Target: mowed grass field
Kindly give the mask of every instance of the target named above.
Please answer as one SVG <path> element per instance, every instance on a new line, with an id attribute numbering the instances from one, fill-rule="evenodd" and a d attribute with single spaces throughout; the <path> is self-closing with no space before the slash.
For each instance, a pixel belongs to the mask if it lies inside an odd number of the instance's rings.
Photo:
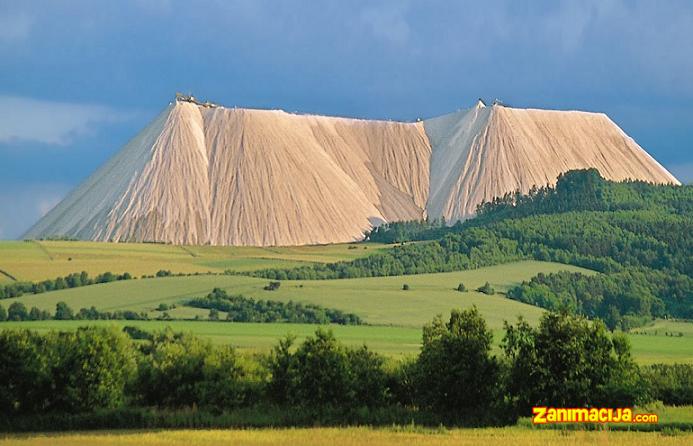
<path id="1" fill-rule="evenodd" d="M 93 276 L 108 271 L 120 274 L 127 272 L 135 276 L 152 275 L 161 270 L 170 270 L 175 273 L 220 272 L 227 270 L 242 272 L 268 268 L 287 268 L 315 262 L 334 262 L 366 256 L 388 248 L 389 245 L 370 243 L 338 244 L 309 246 L 260 248 L 250 247 L 180 246 L 160 244 L 114 243 L 74 241 L 0 241 L 0 283 L 12 282 L 11 276 L 20 281 L 35 281 L 54 278 L 76 272 L 86 271 Z"/>
<path id="2" fill-rule="evenodd" d="M 397 446 L 413 444 L 422 446 L 507 444 L 515 446 L 560 444 L 565 445 L 640 445 L 647 446 L 690 445 L 693 440 L 691 434 L 668 435 L 656 432 L 542 430 L 519 427 L 440 430 L 415 429 L 411 430 L 381 429 L 357 427 L 351 428 L 250 429 L 236 430 L 166 430 L 138 432 L 134 431 L 114 431 L 71 433 L 13 435 L 0 438 L 0 445 L 36 446 L 88 445 L 115 446 L 145 445 L 150 446 L 195 446 L 224 444 L 253 445 L 265 445 L 269 444 L 317 446 L 321 445 L 338 446 L 372 445 Z"/>

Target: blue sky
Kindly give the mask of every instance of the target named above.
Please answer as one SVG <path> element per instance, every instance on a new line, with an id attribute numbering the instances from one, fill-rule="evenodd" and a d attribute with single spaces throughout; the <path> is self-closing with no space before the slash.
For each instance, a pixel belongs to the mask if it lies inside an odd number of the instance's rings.
<path id="1" fill-rule="evenodd" d="M 177 1 L 173 0 L 32 2 L 0 0 L 0 238 L 15 238 L 132 137 L 170 101 L 177 90 L 227 105 L 270 108 L 335 115 L 408 120 L 435 116 L 472 105 L 478 97 L 499 98 L 513 106 L 604 111 L 682 181 L 693 182 L 693 3 L 689 1 L 624 1 L 616 0 L 455 2 L 449 1 Z"/>

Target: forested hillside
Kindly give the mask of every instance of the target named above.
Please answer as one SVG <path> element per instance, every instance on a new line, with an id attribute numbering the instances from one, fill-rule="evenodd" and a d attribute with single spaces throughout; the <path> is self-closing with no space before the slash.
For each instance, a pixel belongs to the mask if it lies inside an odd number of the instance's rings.
<path id="1" fill-rule="evenodd" d="M 399 242 L 403 244 L 386 253 L 348 262 L 307 266 L 289 270 L 264 270 L 257 275 L 275 279 L 314 279 L 380 276 L 463 270 L 523 259 L 549 260 L 593 269 L 604 274 L 592 278 L 579 274 L 566 274 L 539 276 L 509 291 L 508 297 L 550 309 L 563 308 L 592 317 L 604 319 L 610 328 L 629 328 L 653 317 L 693 318 L 693 245 L 690 235 L 693 231 L 693 189 L 689 186 L 653 185 L 641 182 L 616 183 L 604 180 L 595 169 L 568 172 L 559 177 L 555 187 L 535 188 L 528 195 L 510 194 L 480 206 L 477 218 L 448 227 L 438 222 L 414 222 L 394 223 L 376 229 L 369 236 L 372 241 Z"/>

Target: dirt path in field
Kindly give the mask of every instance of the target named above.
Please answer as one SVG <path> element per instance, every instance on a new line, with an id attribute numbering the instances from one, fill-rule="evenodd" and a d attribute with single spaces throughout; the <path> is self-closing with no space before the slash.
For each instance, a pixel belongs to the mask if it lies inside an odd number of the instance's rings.
<path id="1" fill-rule="evenodd" d="M 4 275 L 5 276 L 13 281 L 18 281 L 14 276 L 7 272 L 1 269 L 0 270 L 0 274 Z"/>

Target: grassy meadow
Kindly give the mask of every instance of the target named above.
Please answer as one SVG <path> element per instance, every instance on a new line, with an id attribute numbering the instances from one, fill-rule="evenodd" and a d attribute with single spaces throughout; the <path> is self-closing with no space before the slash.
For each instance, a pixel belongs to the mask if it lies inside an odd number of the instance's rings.
<path id="1" fill-rule="evenodd" d="M 221 272 L 228 270 L 243 272 L 268 268 L 287 268 L 307 263 L 343 261 L 370 255 L 388 247 L 387 245 L 373 243 L 341 244 L 289 247 L 271 247 L 267 248 L 251 247 L 187 246 L 139 243 L 112 243 L 77 241 L 1 241 L 0 246 L 0 283 L 8 283 L 13 279 L 23 281 L 39 281 L 86 270 L 92 276 L 108 271 L 118 274 L 128 272 L 134 276 L 151 275 L 162 269 L 180 273 L 192 273 Z"/>
<path id="2" fill-rule="evenodd" d="M 243 351 L 267 351 L 276 344 L 278 339 L 289 334 L 294 335 L 299 342 L 308 336 L 313 334 L 319 326 L 314 324 L 260 323 L 238 323 L 195 321 L 49 321 L 5 322 L 0 324 L 0 328 L 27 328 L 40 332 L 52 330 L 74 330 L 81 326 L 133 326 L 148 331 L 159 331 L 169 327 L 175 331 L 188 332 L 220 344 L 231 344 Z M 421 340 L 421 329 L 409 327 L 334 325 L 329 325 L 337 338 L 348 345 L 357 346 L 366 344 L 375 351 L 391 355 L 399 355 L 418 352 Z"/>
<path id="3" fill-rule="evenodd" d="M 489 281 L 498 293 L 541 272 L 547 273 L 563 270 L 590 272 L 573 266 L 546 262 L 526 261 L 467 271 L 406 276 L 310 281 L 283 281 L 279 289 L 274 291 L 264 291 L 267 280 L 238 275 L 207 275 L 183 277 L 170 277 L 112 282 L 3 300 L 2 304 L 6 307 L 19 298 L 27 307 L 35 306 L 53 312 L 57 302 L 63 301 L 76 310 L 94 305 L 100 311 L 128 310 L 148 312 L 152 318 L 160 314 L 154 310 L 160 303 L 177 304 L 178 308 L 168 311 L 172 318 L 190 319 L 197 314 L 207 317 L 208 311 L 186 308 L 179 305 L 189 298 L 204 296 L 216 286 L 232 294 L 239 294 L 258 299 L 312 303 L 358 314 L 369 324 L 402 326 L 419 328 L 437 314 L 446 314 L 452 308 L 476 305 L 492 328 L 501 328 L 504 320 L 514 320 L 520 314 L 531 322 L 536 322 L 543 311 L 536 307 L 509 300 L 500 294 L 489 296 L 475 291 L 459 292 L 454 289 L 461 281 L 469 289 L 474 289 Z M 411 288 L 407 291 L 401 290 L 404 283 Z"/>
<path id="4" fill-rule="evenodd" d="M 355 445 L 388 445 L 399 446 L 404 444 L 429 445 L 468 445 L 473 446 L 485 444 L 531 445 L 544 444 L 587 445 L 629 445 L 633 444 L 659 446 L 691 444 L 692 434 L 669 435 L 657 432 L 541 430 L 514 426 L 501 428 L 461 429 L 379 429 L 363 427 L 343 428 L 248 429 L 238 430 L 170 430 L 142 431 L 108 431 L 44 434 L 20 434 L 0 438 L 0 445 L 25 446 L 99 445 L 104 446 L 138 445 L 155 446 L 196 446 L 219 444 L 265 445 L 269 444 L 350 446 Z"/>

